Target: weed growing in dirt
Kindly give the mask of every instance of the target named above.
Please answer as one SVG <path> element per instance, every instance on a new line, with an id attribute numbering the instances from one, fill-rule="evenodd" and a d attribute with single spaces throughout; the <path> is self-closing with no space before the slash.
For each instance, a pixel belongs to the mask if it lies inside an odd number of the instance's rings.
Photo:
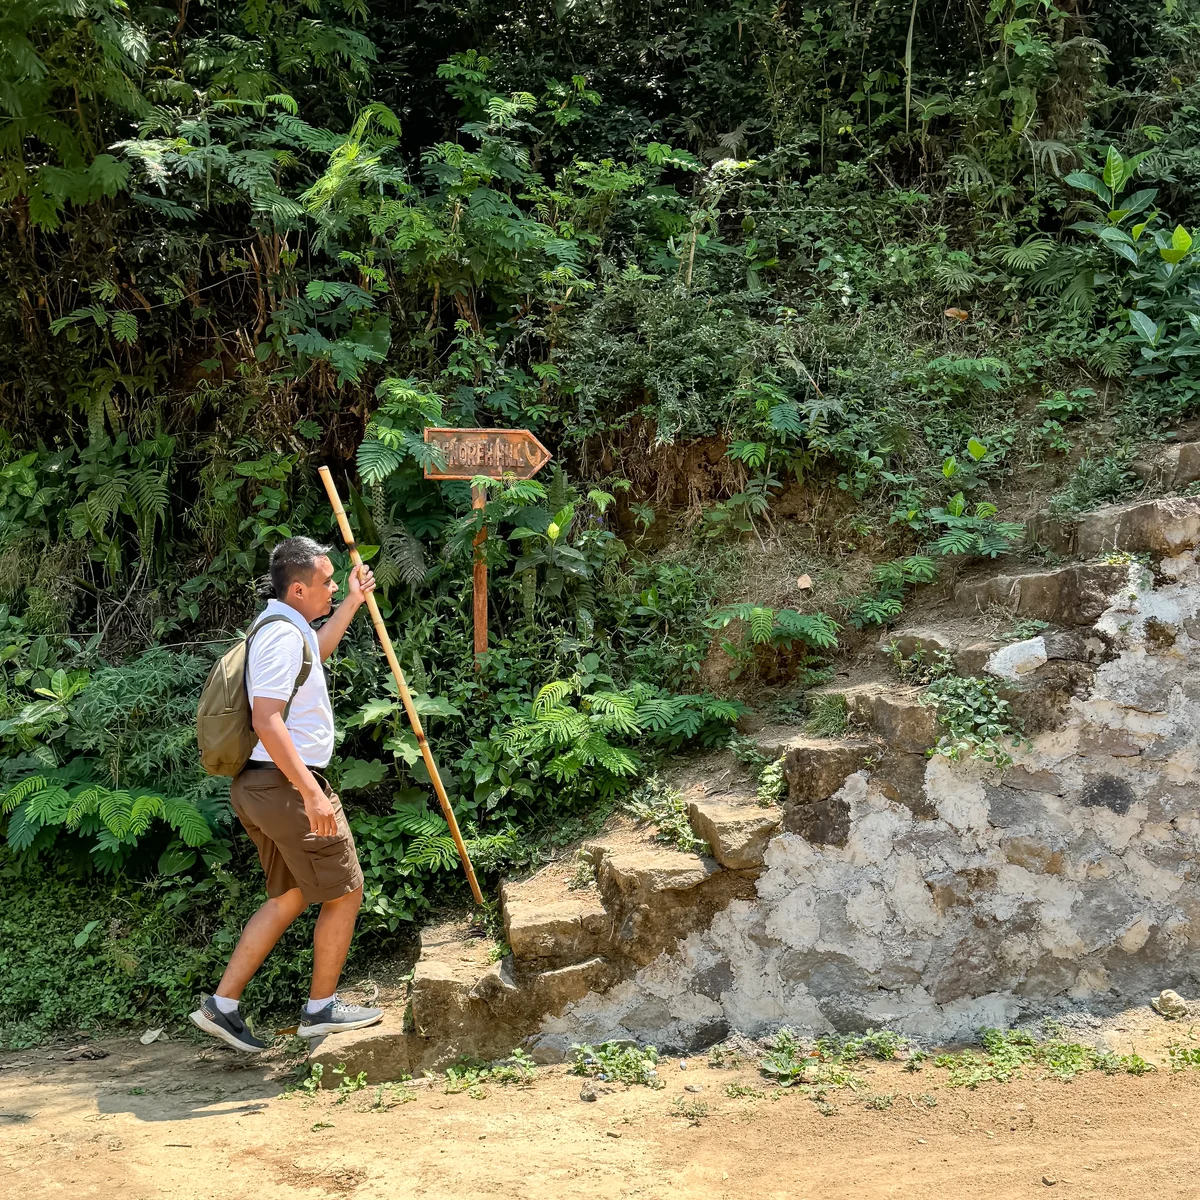
<path id="1" fill-rule="evenodd" d="M 311 1098 L 316 1096 L 320 1090 L 324 1071 L 323 1065 L 319 1063 L 309 1065 L 301 1064 L 295 1069 L 297 1073 L 294 1080 L 285 1087 L 282 1093 L 284 1097 L 299 1093 Z"/>
<path id="2" fill-rule="evenodd" d="M 708 844 L 695 836 L 691 828 L 686 807 L 680 794 L 666 785 L 656 775 L 650 777 L 642 786 L 633 791 L 621 807 L 639 822 L 655 826 L 657 840 L 671 844 L 683 852 L 708 853 Z"/>
<path id="3" fill-rule="evenodd" d="M 814 737 L 840 737 L 845 734 L 848 722 L 846 698 L 840 694 L 820 694 L 811 699 L 808 716 L 805 722 L 805 730 Z"/>
<path id="4" fill-rule="evenodd" d="M 932 1065 L 948 1071 L 947 1086 L 975 1088 L 985 1082 L 1005 1082 L 1023 1075 L 1025 1069 L 1043 1068 L 1042 1077 L 1068 1081 L 1085 1072 L 1099 1070 L 1108 1074 L 1125 1073 L 1140 1075 L 1156 1069 L 1137 1054 L 1119 1055 L 1099 1051 L 1092 1047 L 1057 1039 L 1039 1043 L 1029 1031 L 984 1029 L 979 1034 L 984 1053 L 969 1050 L 936 1056 Z"/>
<path id="5" fill-rule="evenodd" d="M 950 654 L 944 651 L 937 651 L 930 659 L 922 646 L 918 646 L 910 656 L 905 657 L 902 653 L 898 642 L 892 641 L 887 648 L 894 668 L 904 682 L 915 685 L 926 685 L 937 679 L 955 674 L 955 668 Z"/>
<path id="6" fill-rule="evenodd" d="M 359 1108 L 359 1112 L 386 1112 L 401 1105 L 414 1101 L 417 1097 L 415 1090 L 400 1083 L 387 1083 L 377 1087 L 373 1098 L 370 1104 Z"/>
<path id="7" fill-rule="evenodd" d="M 815 1044 L 815 1050 L 823 1061 L 834 1062 L 853 1062 L 867 1057 L 886 1061 L 895 1059 L 910 1046 L 904 1037 L 892 1031 L 870 1029 L 862 1035 L 827 1035 L 819 1038 Z"/>
<path id="8" fill-rule="evenodd" d="M 769 1050 L 760 1063 L 761 1071 L 783 1088 L 801 1085 L 818 1088 L 831 1087 L 857 1087 L 861 1081 L 850 1072 L 842 1069 L 843 1049 L 839 1039 L 823 1039 L 809 1049 L 790 1029 L 782 1028 L 773 1038 Z M 823 1041 L 829 1052 L 828 1058 L 820 1048 Z"/>
<path id="9" fill-rule="evenodd" d="M 505 1086 L 531 1087 L 535 1081 L 536 1063 L 522 1050 L 517 1047 L 507 1059 L 490 1063 L 475 1059 L 463 1058 L 446 1070 L 445 1094 L 460 1094 L 465 1091 L 472 1099 L 484 1099 L 488 1094 L 484 1084 L 490 1083 Z"/>
<path id="10" fill-rule="evenodd" d="M 760 1089 L 750 1085 L 731 1083 L 726 1086 L 725 1093 L 727 1097 L 735 1099 L 745 1098 L 750 1099 L 764 1099 L 766 1094 Z"/>
<path id="11" fill-rule="evenodd" d="M 1168 1048 L 1168 1059 L 1172 1071 L 1179 1071 L 1191 1068 L 1200 1068 L 1200 1046 L 1186 1047 L 1173 1042 Z"/>
<path id="12" fill-rule="evenodd" d="M 778 760 L 767 764 L 763 769 L 758 781 L 757 794 L 758 805 L 768 807 L 778 804 L 786 793 L 787 783 L 784 768 L 785 759 L 781 756 Z"/>
<path id="13" fill-rule="evenodd" d="M 353 1094 L 366 1088 L 367 1084 L 366 1072 L 360 1072 L 352 1076 L 347 1074 L 345 1064 L 340 1064 L 332 1070 L 334 1075 L 341 1077 L 337 1091 L 336 1104 L 344 1104 Z"/>
<path id="14" fill-rule="evenodd" d="M 691 1100 L 687 1100 L 683 1097 L 676 1097 L 673 1102 L 671 1112 L 673 1116 L 684 1118 L 692 1125 L 698 1125 L 708 1114 L 709 1109 L 707 1103 Z"/>
<path id="15" fill-rule="evenodd" d="M 1133 495 L 1142 484 L 1130 468 L 1135 452 L 1133 446 L 1122 446 L 1115 452 L 1098 459 L 1087 454 L 1079 463 L 1064 489 L 1049 500 L 1049 512 L 1059 515 L 1088 511 L 1103 503 L 1119 501 Z"/>
<path id="16" fill-rule="evenodd" d="M 895 1093 L 879 1093 L 870 1095 L 864 1100 L 864 1106 L 868 1109 L 876 1111 L 883 1111 L 891 1108 L 895 1099 Z"/>
<path id="17" fill-rule="evenodd" d="M 326 1129 L 334 1128 L 334 1124 L 332 1122 L 324 1121 L 318 1121 L 310 1127 L 310 1132 L 317 1132 Z"/>
<path id="18" fill-rule="evenodd" d="M 751 737 L 735 732 L 730 735 L 726 747 L 738 761 L 760 775 L 762 771 L 768 764 L 770 760 L 763 754 L 756 741 Z"/>
<path id="19" fill-rule="evenodd" d="M 756 1051 L 747 1048 L 742 1039 L 735 1039 L 714 1045 L 708 1051 L 708 1067 L 715 1069 L 738 1069 L 757 1057 Z"/>
<path id="20" fill-rule="evenodd" d="M 622 1042 L 606 1042 L 597 1047 L 582 1043 L 573 1047 L 574 1059 L 570 1070 L 573 1074 L 630 1085 L 640 1084 L 657 1089 L 666 1086 L 657 1073 L 658 1053 L 653 1045 L 642 1047 Z"/>

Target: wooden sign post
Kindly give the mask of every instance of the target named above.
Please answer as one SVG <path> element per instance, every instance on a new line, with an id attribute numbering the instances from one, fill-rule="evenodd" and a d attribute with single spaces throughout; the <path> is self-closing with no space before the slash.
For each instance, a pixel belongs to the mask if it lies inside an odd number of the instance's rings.
<path id="1" fill-rule="evenodd" d="M 530 479 L 553 458 L 532 432 L 525 430 L 425 428 L 424 441 L 442 450 L 445 469 L 425 468 L 425 478 L 433 480 L 470 480 L 479 476 L 499 479 L 507 476 L 520 479 Z M 487 535 L 486 525 L 481 527 L 474 539 L 473 585 L 474 643 L 475 667 L 480 670 L 480 656 L 487 651 L 487 569 L 484 549 Z M 487 498 L 482 488 L 472 488 L 472 508 L 483 510 Z"/>

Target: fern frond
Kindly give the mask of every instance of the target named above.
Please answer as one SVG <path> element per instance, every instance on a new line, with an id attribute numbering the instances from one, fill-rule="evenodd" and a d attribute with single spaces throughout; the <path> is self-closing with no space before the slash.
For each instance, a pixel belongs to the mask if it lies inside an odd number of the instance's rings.
<path id="1" fill-rule="evenodd" d="M 760 607 L 753 607 L 749 615 L 749 622 L 752 639 L 756 644 L 763 644 L 770 641 L 775 622 L 775 612 L 772 608 Z"/>
<path id="2" fill-rule="evenodd" d="M 97 787 L 100 793 L 98 813 L 102 822 L 118 840 L 124 841 L 129 836 L 129 826 L 132 807 L 132 798 L 125 792 Z"/>
<path id="3" fill-rule="evenodd" d="M 26 820 L 34 820 L 43 825 L 58 825 L 63 823 L 70 805 L 70 794 L 61 786 L 53 785 L 35 793 L 28 801 L 25 808 Z"/>
<path id="4" fill-rule="evenodd" d="M 539 691 L 533 703 L 532 711 L 535 718 L 561 703 L 575 689 L 572 681 L 557 680 L 546 684 Z"/>
<path id="5" fill-rule="evenodd" d="M 48 786 L 46 778 L 40 775 L 32 775 L 19 781 L 0 797 L 0 814 L 9 814 L 26 798 Z"/>
<path id="6" fill-rule="evenodd" d="M 212 832 L 206 819 L 192 803 L 180 798 L 165 798 L 163 802 L 163 816 L 169 826 L 177 832 L 186 845 L 193 848 L 206 843 L 212 839 Z"/>

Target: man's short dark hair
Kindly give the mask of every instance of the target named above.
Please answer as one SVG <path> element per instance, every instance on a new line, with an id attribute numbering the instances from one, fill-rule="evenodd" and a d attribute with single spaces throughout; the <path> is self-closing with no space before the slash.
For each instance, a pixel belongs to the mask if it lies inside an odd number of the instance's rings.
<path id="1" fill-rule="evenodd" d="M 297 581 L 308 583 L 311 579 L 318 559 L 329 556 L 331 548 L 302 535 L 283 540 L 275 546 L 271 553 L 269 571 L 274 596 L 281 599 L 286 596 L 292 584 Z"/>

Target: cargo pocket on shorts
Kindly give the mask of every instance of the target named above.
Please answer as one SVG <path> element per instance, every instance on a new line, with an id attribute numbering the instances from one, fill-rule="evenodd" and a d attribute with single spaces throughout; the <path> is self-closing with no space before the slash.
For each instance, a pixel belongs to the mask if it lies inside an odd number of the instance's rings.
<path id="1" fill-rule="evenodd" d="M 351 840 L 341 834 L 324 837 L 310 837 L 305 841 L 316 890 L 323 893 L 341 888 L 345 891 L 352 891 L 353 853 Z"/>

